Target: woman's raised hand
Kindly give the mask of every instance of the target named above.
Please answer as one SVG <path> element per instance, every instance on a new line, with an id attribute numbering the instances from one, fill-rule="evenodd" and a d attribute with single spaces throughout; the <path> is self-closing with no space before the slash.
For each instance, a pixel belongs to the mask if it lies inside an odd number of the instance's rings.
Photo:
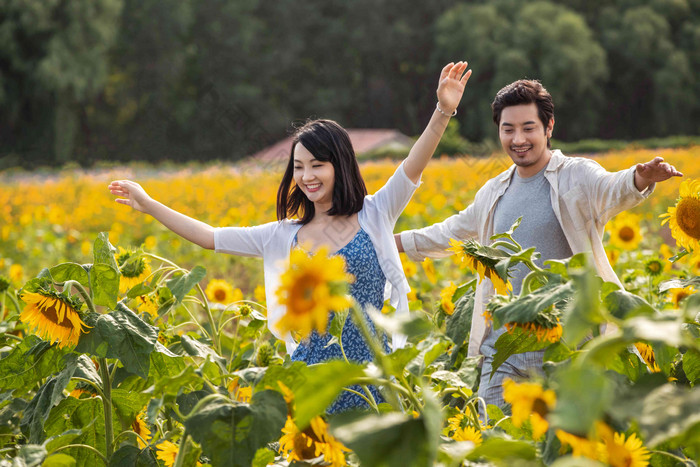
<path id="1" fill-rule="evenodd" d="M 118 203 L 127 205 L 141 212 L 146 212 L 146 204 L 152 200 L 142 187 L 139 184 L 129 180 L 120 180 L 118 181 L 112 181 L 108 188 L 112 194 L 121 197 L 114 200 Z"/>
<path id="2" fill-rule="evenodd" d="M 446 113 L 452 114 L 459 104 L 461 99 L 467 82 L 473 71 L 467 69 L 468 63 L 460 61 L 455 64 L 451 63 L 445 66 L 442 70 L 437 91 L 438 102 L 441 110 Z"/>

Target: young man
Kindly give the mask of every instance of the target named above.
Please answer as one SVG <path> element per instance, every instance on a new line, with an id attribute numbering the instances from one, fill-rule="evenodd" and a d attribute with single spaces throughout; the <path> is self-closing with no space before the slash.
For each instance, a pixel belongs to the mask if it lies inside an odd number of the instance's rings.
<path id="1" fill-rule="evenodd" d="M 581 252 L 590 252 L 599 275 L 605 280 L 621 285 L 608 260 L 602 242 L 605 224 L 615 215 L 638 204 L 652 193 L 654 184 L 682 174 L 658 157 L 649 162 L 615 173 L 608 172 L 592 160 L 576 157 L 566 157 L 558 150 L 550 150 L 554 119 L 552 97 L 538 81 L 520 80 L 506 86 L 498 92 L 492 104 L 493 114 L 502 147 L 514 163 L 509 169 L 490 180 L 478 191 L 472 204 L 462 211 L 437 224 L 395 235 L 398 248 L 415 261 L 447 256 L 450 239 L 463 240 L 473 238 L 483 244 L 489 244 L 491 235 L 508 230 L 519 216 L 523 220 L 513 236 L 524 248 L 535 247 L 542 255 L 540 261 L 566 258 Z M 484 279 L 477 288 L 469 344 L 469 356 L 484 355 L 479 394 L 489 404 L 504 405 L 502 383 L 506 378 L 520 379 L 532 372 L 541 372 L 543 351 L 512 355 L 490 378 L 495 342 L 505 329 L 492 330 L 481 314 L 494 292 L 491 281 Z M 529 270 L 522 264 L 511 270 L 513 292 L 518 295 L 522 280 Z"/>

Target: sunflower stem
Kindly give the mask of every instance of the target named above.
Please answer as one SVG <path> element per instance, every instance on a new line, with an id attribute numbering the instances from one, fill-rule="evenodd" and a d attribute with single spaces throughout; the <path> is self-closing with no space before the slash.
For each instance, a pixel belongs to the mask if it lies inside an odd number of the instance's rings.
<path id="1" fill-rule="evenodd" d="M 3 337 L 5 337 L 21 342 L 23 341 L 23 339 L 19 337 L 12 334 L 7 333 L 3 333 Z"/>
<path id="2" fill-rule="evenodd" d="M 63 286 L 64 290 L 67 288 L 73 287 L 78 291 L 85 301 L 86 305 L 87 305 L 89 310 L 94 313 L 97 313 L 95 306 L 90 295 L 82 285 L 77 281 L 73 280 L 69 280 L 59 285 Z"/>
<path id="3" fill-rule="evenodd" d="M 371 332 L 364 316 L 356 303 L 351 308 L 354 319 L 374 356 L 374 360 L 377 364 L 384 375 L 389 377 L 390 373 L 387 369 L 384 352 L 378 340 L 376 335 Z M 387 385 L 394 405 L 400 405 L 400 398 L 393 385 Z M 409 394 L 413 396 L 412 391 L 409 390 Z"/>
<path id="4" fill-rule="evenodd" d="M 203 306 L 206 312 L 211 328 L 211 336 L 216 350 L 219 355 L 222 355 L 221 347 L 218 332 L 213 315 L 206 296 L 203 290 L 199 284 L 197 284 L 196 287 L 198 291 L 201 295 L 203 299 Z"/>
<path id="5" fill-rule="evenodd" d="M 17 312 L 17 313 L 21 313 L 21 309 L 19 305 L 19 303 L 15 295 L 9 292 L 10 291 L 5 291 L 5 294 L 9 297 L 13 304 Z"/>
<path id="6" fill-rule="evenodd" d="M 686 466 L 690 466 L 695 465 L 691 463 L 690 459 L 686 458 L 685 459 L 671 453 L 664 451 L 654 450 L 650 450 L 648 451 L 652 454 L 666 455 L 665 456 L 672 458 Z"/>
<path id="7" fill-rule="evenodd" d="M 73 380 L 83 382 L 88 384 L 93 387 L 100 397 L 105 398 L 105 394 L 104 393 L 98 384 L 88 379 L 74 376 L 70 378 Z"/>
<path id="8" fill-rule="evenodd" d="M 132 430 L 126 430 L 117 435 L 114 439 L 114 443 L 116 446 L 116 441 L 121 437 L 124 435 L 132 434 L 139 438 L 144 444 L 144 445 L 148 446 L 149 442 L 142 437 L 141 435 L 136 432 Z"/>
<path id="9" fill-rule="evenodd" d="M 360 397 L 365 400 L 368 404 L 368 405 L 372 406 L 372 403 L 365 395 L 358 391 L 353 390 L 349 388 L 342 388 L 342 390 L 356 395 Z"/>
<path id="10" fill-rule="evenodd" d="M 107 458 L 110 458 L 113 452 L 113 443 L 114 439 L 113 430 L 112 411 L 111 388 L 111 380 L 107 360 L 105 357 L 99 358 L 100 373 L 102 381 L 104 396 L 102 399 L 103 403 L 105 422 L 105 438 Z"/>
<path id="11" fill-rule="evenodd" d="M 188 434 L 186 430 L 185 430 L 179 444 L 178 453 L 173 467 L 182 467 L 184 464 L 184 460 L 187 453 L 187 448 Z"/>
<path id="12" fill-rule="evenodd" d="M 507 248 L 512 251 L 516 253 L 522 251 L 522 247 L 516 242 L 511 237 L 512 243 L 505 241 L 499 241 L 495 242 L 488 246 L 492 247 L 490 248 L 495 248 L 502 247 Z"/>

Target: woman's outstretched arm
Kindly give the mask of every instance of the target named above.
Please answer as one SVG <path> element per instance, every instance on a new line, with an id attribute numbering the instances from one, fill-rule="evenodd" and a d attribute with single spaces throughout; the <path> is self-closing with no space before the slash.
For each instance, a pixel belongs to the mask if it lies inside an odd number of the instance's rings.
<path id="1" fill-rule="evenodd" d="M 457 64 L 451 63 L 445 66 L 442 70 L 437 91 L 438 103 L 429 123 L 410 151 L 404 163 L 404 169 L 407 175 L 414 183 L 418 182 L 422 173 L 436 149 L 449 121 L 450 117 L 455 111 L 462 97 L 467 82 L 473 71 L 467 69 L 467 62 L 458 62 Z"/>
<path id="2" fill-rule="evenodd" d="M 112 181 L 108 188 L 112 194 L 121 197 L 114 200 L 118 203 L 124 204 L 153 217 L 166 227 L 178 235 L 206 249 L 214 249 L 214 228 L 205 223 L 187 216 L 174 210 L 151 198 L 139 184 L 129 180 Z"/>

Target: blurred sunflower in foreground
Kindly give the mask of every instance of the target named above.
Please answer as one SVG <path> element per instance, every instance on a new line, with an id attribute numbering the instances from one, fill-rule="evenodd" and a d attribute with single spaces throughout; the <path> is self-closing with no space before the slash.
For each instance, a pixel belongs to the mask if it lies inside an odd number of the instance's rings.
<path id="1" fill-rule="evenodd" d="M 675 206 L 669 207 L 667 213 L 661 215 L 662 220 L 662 225 L 668 222 L 673 237 L 676 241 L 678 245 L 689 251 L 700 249 L 700 179 L 686 180 L 681 183 L 679 190 L 679 198 Z"/>
<path id="2" fill-rule="evenodd" d="M 556 394 L 550 389 L 544 390 L 540 384 L 527 382 L 521 383 L 517 383 L 510 379 L 506 379 L 503 384 L 503 394 L 504 400 L 512 405 L 512 418 L 513 424 L 517 427 L 522 426 L 525 421 L 529 419 L 532 426 L 533 438 L 535 440 L 539 439 L 547 430 L 549 426 L 547 419 L 547 415 L 554 407 L 556 403 Z"/>
<path id="3" fill-rule="evenodd" d="M 628 436 L 623 433 L 615 432 L 603 422 L 597 422 L 593 435 L 589 438 L 577 436 L 558 429 L 556 435 L 562 443 L 562 447 L 571 446 L 573 457 L 586 457 L 614 467 L 645 467 L 649 465 L 650 453 L 639 438 L 634 433 Z"/>
<path id="4" fill-rule="evenodd" d="M 141 255 L 141 251 L 126 250 L 119 246 L 119 252 L 115 255 L 115 259 L 119 268 L 121 274 L 119 291 L 123 294 L 136 285 L 141 283 L 149 277 L 151 273 L 151 269 L 149 260 Z"/>
<path id="5" fill-rule="evenodd" d="M 84 331 L 83 327 L 89 327 L 82 321 L 80 310 L 82 304 L 78 298 L 60 294 L 54 290 L 42 290 L 35 292 L 22 292 L 19 298 L 27 304 L 20 316 L 21 321 L 35 328 L 39 336 L 50 342 L 56 342 L 60 348 L 77 345 L 80 335 Z"/>
<path id="6" fill-rule="evenodd" d="M 347 295 L 348 283 L 353 280 L 353 276 L 345 272 L 345 262 L 342 256 L 328 256 L 328 248 L 320 248 L 315 254 L 309 254 L 302 249 L 298 248 L 291 252 L 289 269 L 281 276 L 281 284 L 276 292 L 280 305 L 286 306 L 286 313 L 277 324 L 277 328 L 282 332 L 294 331 L 299 333 L 301 337 L 305 338 L 315 329 L 320 333 L 325 333 L 330 311 L 342 310 L 351 307 L 352 303 Z"/>

